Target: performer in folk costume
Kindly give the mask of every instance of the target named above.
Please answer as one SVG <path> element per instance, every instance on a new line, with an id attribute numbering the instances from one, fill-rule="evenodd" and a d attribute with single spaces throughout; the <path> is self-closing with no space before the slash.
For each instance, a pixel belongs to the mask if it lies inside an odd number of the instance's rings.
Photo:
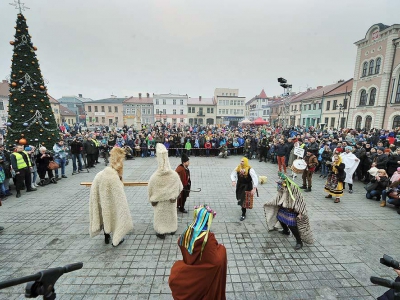
<path id="1" fill-rule="evenodd" d="M 339 203 L 340 199 L 343 195 L 343 182 L 346 176 L 344 170 L 346 165 L 342 163 L 342 159 L 339 155 L 335 154 L 333 157 L 333 162 L 327 161 L 326 163 L 332 165 L 332 172 L 328 175 L 325 186 L 324 191 L 330 194 L 324 197 L 329 198 L 335 197 L 334 203 Z"/>
<path id="2" fill-rule="evenodd" d="M 227 264 L 227 255 L 225 246 L 218 243 L 214 235 L 210 230 L 211 225 L 216 213 L 207 206 L 196 206 L 194 212 L 194 220 L 187 228 L 179 238 L 178 243 L 184 260 L 176 261 L 172 268 L 169 279 L 169 285 L 171 289 L 174 300 L 198 299 L 213 300 L 223 300 L 227 298 L 225 294 L 226 288 Z"/>
<path id="3" fill-rule="evenodd" d="M 296 239 L 296 245 L 294 249 L 299 251 L 303 246 L 303 242 L 309 244 L 313 244 L 313 235 L 310 227 L 306 209 L 306 204 L 300 189 L 294 182 L 282 173 L 279 173 L 280 180 L 277 182 L 278 186 L 278 193 L 275 199 L 267 202 L 264 205 L 264 209 L 268 230 L 274 230 L 278 220 L 283 229 L 283 230 L 279 232 L 285 235 L 290 235 L 290 230 Z"/>
<path id="4" fill-rule="evenodd" d="M 232 186 L 236 187 L 236 194 L 237 204 L 242 207 L 242 214 L 239 221 L 243 221 L 246 217 L 246 192 L 250 192 L 252 197 L 256 191 L 258 184 L 258 177 L 255 171 L 250 166 L 246 157 L 243 157 L 239 165 L 235 168 L 231 174 Z"/>
<path id="5" fill-rule="evenodd" d="M 90 192 L 90 205 L 89 209 L 90 217 L 90 237 L 97 236 L 104 229 L 105 243 L 109 245 L 110 239 L 110 233 L 112 233 L 112 245 L 117 246 L 124 241 L 124 236 L 133 229 L 133 224 L 132 219 L 124 190 L 124 185 L 122 181 L 123 169 L 123 161 L 125 157 L 125 150 L 118 148 L 113 148 L 110 152 L 110 165 L 96 175 L 93 181 Z"/>
<path id="6" fill-rule="evenodd" d="M 168 151 L 164 145 L 159 142 L 156 146 L 157 159 L 158 163 L 158 168 L 151 177 L 148 184 L 148 191 L 149 201 L 154 209 L 154 229 L 156 232 L 156 236 L 161 239 L 165 239 L 165 234 L 169 234 L 173 235 L 177 229 L 177 221 L 176 200 L 183 188 L 181 181 L 177 173 L 171 169 L 168 155 Z"/>
<path id="7" fill-rule="evenodd" d="M 182 154 L 181 160 L 181 164 L 177 167 L 175 171 L 177 172 L 179 176 L 183 186 L 183 189 L 180 194 L 178 198 L 177 205 L 178 210 L 183 213 L 187 213 L 187 210 L 185 210 L 185 204 L 188 197 L 189 197 L 191 185 L 190 171 L 188 168 L 190 163 L 189 158 L 186 154 Z"/>

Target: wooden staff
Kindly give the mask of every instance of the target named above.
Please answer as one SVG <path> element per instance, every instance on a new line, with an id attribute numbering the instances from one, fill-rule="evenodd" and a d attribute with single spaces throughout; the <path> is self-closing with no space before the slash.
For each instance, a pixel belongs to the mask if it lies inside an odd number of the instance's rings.
<path id="1" fill-rule="evenodd" d="M 127 182 L 123 182 L 124 186 L 147 186 L 148 184 L 148 182 L 141 182 L 125 181 Z M 87 187 L 88 187 L 92 185 L 92 182 L 82 182 L 79 184 Z"/>

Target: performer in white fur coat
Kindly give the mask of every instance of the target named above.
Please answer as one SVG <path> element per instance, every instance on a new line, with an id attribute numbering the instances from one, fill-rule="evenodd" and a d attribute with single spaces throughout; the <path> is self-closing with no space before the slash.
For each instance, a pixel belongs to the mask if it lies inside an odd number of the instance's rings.
<path id="1" fill-rule="evenodd" d="M 154 229 L 158 238 L 164 239 L 166 234 L 174 234 L 177 229 L 177 211 L 176 200 L 183 188 L 179 175 L 175 171 L 171 169 L 168 156 L 168 151 L 164 145 L 159 142 L 156 146 L 156 152 L 158 164 L 158 168 L 156 171 L 151 177 L 148 184 L 148 189 L 149 201 L 154 209 Z"/>
<path id="2" fill-rule="evenodd" d="M 105 243 L 109 245 L 110 237 L 110 233 L 112 233 L 112 242 L 113 246 L 117 246 L 124 241 L 124 236 L 130 232 L 133 228 L 132 218 L 124 190 L 124 186 L 122 182 L 123 166 L 123 161 L 125 157 L 125 153 L 124 149 L 118 148 L 113 148 L 110 152 L 110 165 L 96 175 L 93 181 L 90 192 L 90 203 L 89 207 L 90 223 L 90 237 L 98 236 L 103 228 L 105 236 Z"/>

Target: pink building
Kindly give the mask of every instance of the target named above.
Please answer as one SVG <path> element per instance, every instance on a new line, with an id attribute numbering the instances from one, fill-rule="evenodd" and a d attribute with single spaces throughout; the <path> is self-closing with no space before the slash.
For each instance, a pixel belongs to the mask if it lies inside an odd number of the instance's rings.
<path id="1" fill-rule="evenodd" d="M 396 24 L 389 26 L 379 23 L 370 27 L 366 34 L 365 38 L 355 43 L 358 48 L 355 66 L 353 87 L 349 112 L 348 127 L 365 129 L 376 128 L 381 128 L 390 129 L 394 127 L 400 127 L 400 50 L 398 47 L 400 40 L 400 24 Z"/>

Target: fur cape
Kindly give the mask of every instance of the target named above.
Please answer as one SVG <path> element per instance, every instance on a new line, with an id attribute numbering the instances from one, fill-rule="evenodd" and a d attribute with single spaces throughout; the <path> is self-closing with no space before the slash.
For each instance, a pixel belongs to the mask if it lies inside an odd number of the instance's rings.
<path id="1" fill-rule="evenodd" d="M 280 228 L 279 220 L 277 222 L 277 215 L 280 206 L 291 209 L 294 209 L 294 211 L 302 216 L 301 219 L 298 217 L 296 218 L 297 224 L 302 241 L 308 244 L 312 244 L 314 242 L 313 235 L 309 222 L 306 209 L 306 204 L 302 194 L 298 187 L 290 185 L 291 191 L 293 195 L 296 200 L 294 202 L 291 197 L 287 187 L 283 188 L 283 191 L 279 191 L 275 199 L 267 202 L 264 205 L 264 211 L 266 219 L 267 226 L 269 230 L 273 230 L 276 224 L 278 223 Z"/>
<path id="2" fill-rule="evenodd" d="M 118 245 L 125 235 L 133 230 L 133 223 L 128 204 L 124 190 L 124 186 L 120 178 L 118 171 L 111 167 L 107 167 L 97 174 L 94 179 L 91 187 L 90 194 L 89 214 L 90 218 L 90 236 L 93 237 L 98 235 L 104 227 L 104 233 L 112 233 L 112 241 L 113 245 Z"/>
<path id="3" fill-rule="evenodd" d="M 148 200 L 150 203 L 155 202 L 158 204 L 152 208 L 154 208 L 154 229 L 157 233 L 162 234 L 171 233 L 177 230 L 177 208 L 176 200 L 183 188 L 179 175 L 175 171 L 171 169 L 168 157 L 168 152 L 163 144 L 158 143 L 156 149 L 158 165 L 158 169 L 153 174 L 150 179 L 148 185 Z M 175 200 L 172 204 L 170 200 Z"/>

